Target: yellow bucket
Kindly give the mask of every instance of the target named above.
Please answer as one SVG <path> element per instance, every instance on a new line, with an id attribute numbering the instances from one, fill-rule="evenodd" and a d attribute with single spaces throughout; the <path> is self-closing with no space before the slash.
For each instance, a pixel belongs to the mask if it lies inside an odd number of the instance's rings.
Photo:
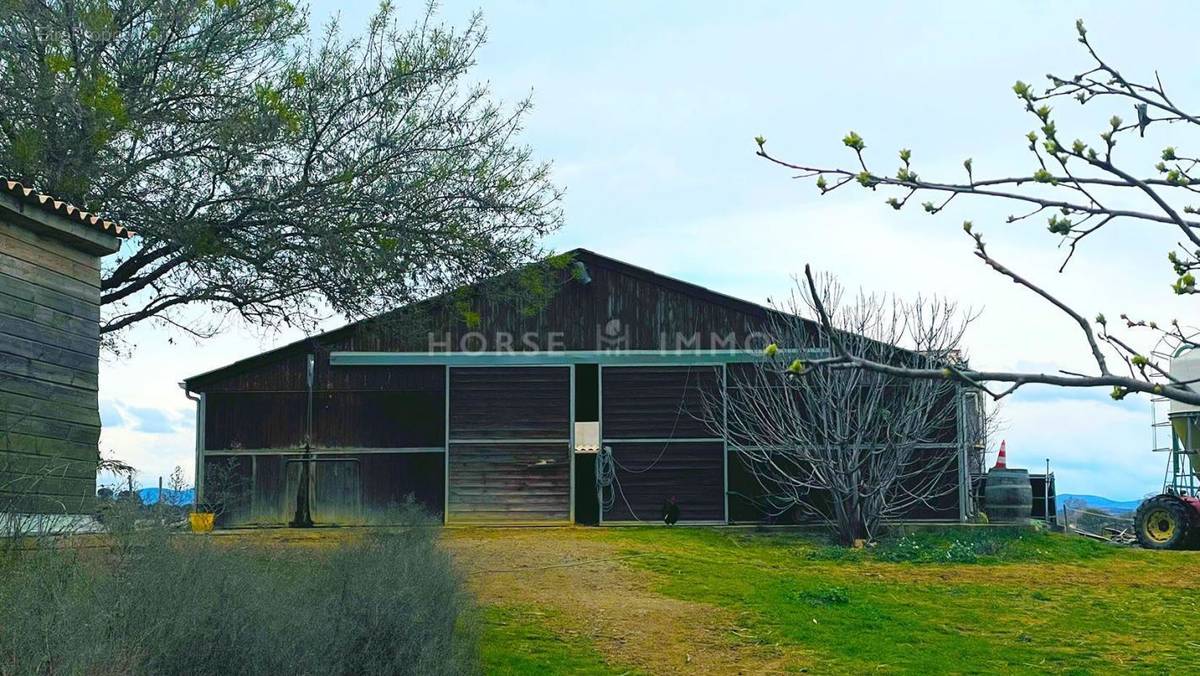
<path id="1" fill-rule="evenodd" d="M 215 521 L 215 514 L 206 512 L 193 512 L 188 515 L 191 530 L 195 533 L 206 533 L 213 530 Z"/>

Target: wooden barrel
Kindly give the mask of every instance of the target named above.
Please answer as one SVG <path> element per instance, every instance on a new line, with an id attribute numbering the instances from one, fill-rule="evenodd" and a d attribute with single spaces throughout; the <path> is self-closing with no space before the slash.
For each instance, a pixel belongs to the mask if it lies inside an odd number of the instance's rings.
<path id="1" fill-rule="evenodd" d="M 1030 519 L 1032 510 L 1032 489 L 1027 469 L 990 469 L 987 475 L 985 491 L 985 505 L 984 510 L 990 523 L 1024 523 Z"/>

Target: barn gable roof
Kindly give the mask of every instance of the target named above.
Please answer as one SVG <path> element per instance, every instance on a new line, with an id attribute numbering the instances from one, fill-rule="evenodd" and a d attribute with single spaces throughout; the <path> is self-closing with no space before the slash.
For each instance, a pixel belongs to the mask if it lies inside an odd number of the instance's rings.
<path id="1" fill-rule="evenodd" d="M 582 248 L 576 248 L 565 253 L 589 268 L 600 267 L 692 298 L 706 304 L 720 307 L 750 316 L 766 320 L 777 311 L 768 307 L 725 294 Z M 333 330 L 296 341 L 260 354 L 237 361 L 223 367 L 187 378 L 184 382 L 185 387 L 191 389 L 267 363 L 299 350 L 336 341 L 350 334 L 375 318 L 367 318 L 343 326 Z"/>

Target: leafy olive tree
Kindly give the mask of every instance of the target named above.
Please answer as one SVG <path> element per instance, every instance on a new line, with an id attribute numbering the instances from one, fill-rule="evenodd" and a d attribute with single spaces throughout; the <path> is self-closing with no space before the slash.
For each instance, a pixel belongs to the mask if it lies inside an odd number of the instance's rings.
<path id="1" fill-rule="evenodd" d="M 311 326 L 327 308 L 355 319 L 494 275 L 540 257 L 539 240 L 561 224 L 560 195 L 544 165 L 516 140 L 529 99 L 507 108 L 493 100 L 486 87 L 465 81 L 486 34 L 478 15 L 459 29 L 441 25 L 431 5 L 410 25 L 385 1 L 361 36 L 343 37 L 336 19 L 313 40 L 306 13 L 286 0 L 3 0 L 0 4 L 0 173 L 120 222 L 138 234 L 102 271 L 103 330 L 109 347 L 119 346 L 119 332 L 145 320 L 171 325 L 202 337 L 213 334 L 229 313 L 265 327 Z"/>
<path id="2" fill-rule="evenodd" d="M 1018 175 L 990 177 L 978 175 L 970 157 L 963 162 L 964 180 L 932 179 L 917 174 L 910 149 L 899 150 L 900 166 L 893 176 L 879 173 L 868 160 L 864 138 L 852 131 L 843 138 L 843 144 L 854 153 L 855 164 L 845 167 L 824 167 L 786 161 L 767 152 L 765 138 L 757 137 L 758 155 L 781 166 L 800 171 L 800 177 L 814 177 L 822 195 L 854 184 L 873 191 L 883 189 L 894 193 L 886 203 L 897 210 L 905 207 L 919 194 L 930 198 L 921 205 L 929 214 L 937 214 L 955 199 L 985 198 L 1012 204 L 1015 211 L 1006 219 L 1009 224 L 1044 216 L 1048 230 L 1066 246 L 1065 267 L 1086 238 L 1117 220 L 1176 229 L 1181 243 L 1166 256 L 1173 278 L 1172 293 L 1183 295 L 1197 294 L 1196 273 L 1200 268 L 1200 187 L 1200 155 L 1174 146 L 1163 148 L 1160 161 L 1150 168 L 1123 167 L 1117 148 L 1118 140 L 1137 141 L 1151 127 L 1173 125 L 1177 131 L 1200 125 L 1200 114 L 1189 113 L 1168 94 L 1157 72 L 1152 82 L 1131 80 L 1100 57 L 1092 44 L 1082 21 L 1076 23 L 1078 39 L 1091 59 L 1092 67 L 1075 75 L 1048 75 L 1048 87 L 1038 88 L 1019 80 L 1012 88 L 1024 109 L 1033 117 L 1037 128 L 1027 134 L 1028 149 L 1034 159 L 1032 171 Z M 1059 372 L 1053 373 L 982 371 L 953 368 L 902 368 L 843 350 L 807 366 L 840 366 L 926 379 L 955 379 L 985 390 L 998 400 L 1030 382 L 1067 387 L 1109 387 L 1115 400 L 1134 392 L 1159 395 L 1183 402 L 1200 404 L 1200 393 L 1194 383 L 1172 378 L 1160 355 L 1139 353 L 1101 313 L 1092 320 L 989 254 L 981 231 L 968 220 L 962 227 L 973 242 L 975 255 L 992 269 L 1053 305 L 1077 323 L 1096 368 L 1094 373 Z M 1091 144 L 1060 128 L 1053 104 L 1073 101 L 1083 106 L 1108 106 L 1111 111 L 1133 115 L 1127 120 L 1115 113 Z M 1197 347 L 1195 334 L 1176 320 L 1164 322 L 1121 314 L 1121 325 L 1125 330 L 1150 332 L 1173 347 Z M 987 383 L 1002 383 L 1003 389 L 988 389 Z"/>

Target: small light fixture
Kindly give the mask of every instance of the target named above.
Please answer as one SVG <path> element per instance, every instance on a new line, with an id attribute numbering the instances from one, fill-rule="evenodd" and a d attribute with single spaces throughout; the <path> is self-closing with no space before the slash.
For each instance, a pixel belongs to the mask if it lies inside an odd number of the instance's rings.
<path id="1" fill-rule="evenodd" d="M 574 278 L 584 285 L 590 284 L 592 280 L 585 264 L 581 261 L 575 261 L 572 266 L 573 274 Z"/>

